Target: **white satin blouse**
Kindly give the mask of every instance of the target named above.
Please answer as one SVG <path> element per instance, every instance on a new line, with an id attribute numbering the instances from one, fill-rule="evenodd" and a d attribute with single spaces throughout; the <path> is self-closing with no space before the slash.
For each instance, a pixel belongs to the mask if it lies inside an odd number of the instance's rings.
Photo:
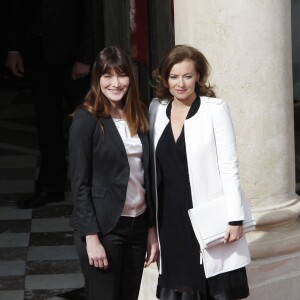
<path id="1" fill-rule="evenodd" d="M 143 148 L 138 134 L 132 137 L 126 120 L 120 119 L 113 119 L 124 144 L 128 159 L 130 170 L 129 180 L 127 190 L 125 205 L 121 215 L 123 216 L 134 217 L 138 216 L 145 212 L 146 208 L 145 194 L 144 183 L 144 172 L 142 164 Z"/>

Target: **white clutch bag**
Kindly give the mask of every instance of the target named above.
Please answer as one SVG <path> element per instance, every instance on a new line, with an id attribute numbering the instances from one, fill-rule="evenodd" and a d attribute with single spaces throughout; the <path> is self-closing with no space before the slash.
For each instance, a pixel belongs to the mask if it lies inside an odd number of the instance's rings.
<path id="1" fill-rule="evenodd" d="M 188 211 L 194 232 L 202 250 L 208 248 L 209 248 L 224 242 L 224 233 L 228 223 L 226 203 L 224 197 L 220 197 L 209 201 L 207 201 L 196 207 L 191 209 Z M 247 203 L 245 203 L 245 210 L 246 212 L 245 219 L 243 222 L 243 232 L 246 233 L 255 230 L 256 223 L 253 217 L 250 205 Z"/>

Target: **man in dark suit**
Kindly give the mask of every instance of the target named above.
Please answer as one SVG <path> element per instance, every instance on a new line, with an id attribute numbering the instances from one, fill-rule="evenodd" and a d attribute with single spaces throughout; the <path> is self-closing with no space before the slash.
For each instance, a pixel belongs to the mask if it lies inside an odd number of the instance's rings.
<path id="1" fill-rule="evenodd" d="M 67 166 L 65 154 L 63 123 L 64 112 L 71 113 L 82 100 L 89 86 L 90 80 L 90 67 L 93 62 L 95 53 L 93 10 L 93 0 L 11 0 L 11 21 L 6 65 L 14 75 L 19 77 L 28 76 L 31 86 L 33 102 L 35 107 L 38 132 L 38 138 L 41 155 L 40 169 L 36 183 L 35 191 L 32 197 L 18 202 L 18 208 L 31 208 L 40 206 L 50 202 L 64 201 L 64 192 L 67 175 Z"/>

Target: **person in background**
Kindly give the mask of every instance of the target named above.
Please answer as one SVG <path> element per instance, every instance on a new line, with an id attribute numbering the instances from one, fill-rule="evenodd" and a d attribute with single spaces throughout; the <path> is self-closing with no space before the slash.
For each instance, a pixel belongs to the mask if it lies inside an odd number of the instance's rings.
<path id="1" fill-rule="evenodd" d="M 140 101 L 130 62 L 125 52 L 119 48 L 111 46 L 103 49 L 97 56 L 92 71 L 91 87 L 82 106 L 75 111 L 74 118 L 70 128 L 69 148 L 71 185 L 74 208 L 71 219 L 71 224 L 75 231 L 74 235 L 75 245 L 80 259 L 85 281 L 86 299 L 117 300 L 133 300 L 138 299 L 140 285 L 143 269 L 156 260 L 158 253 L 158 245 L 156 237 L 154 210 L 149 191 L 149 151 L 147 110 Z"/>
<path id="2" fill-rule="evenodd" d="M 249 251 L 242 227 L 246 200 L 241 190 L 238 171 L 235 137 L 229 110 L 225 100 L 215 98 L 215 93 L 208 83 L 209 65 L 203 54 L 191 46 L 177 45 L 166 53 L 153 75 L 153 82 L 157 96 L 150 105 L 150 139 L 153 152 L 154 195 L 156 199 L 158 213 L 157 226 L 160 245 L 160 272 L 157 289 L 157 297 L 162 300 L 230 300 L 246 298 L 249 294 L 247 278 L 245 267 L 250 261 Z M 224 238 L 224 243 L 201 251 L 188 215 L 188 210 L 200 203 L 202 199 L 210 199 L 219 194 L 224 194 L 230 215 Z"/>
<path id="3" fill-rule="evenodd" d="M 67 166 L 65 149 L 63 119 L 64 115 L 72 113 L 77 105 L 81 103 L 90 83 L 90 66 L 93 62 L 95 55 L 94 26 L 93 15 L 93 0 L 54 0 L 50 1 L 24 0 L 11 0 L 10 5 L 10 23 L 8 27 L 9 33 L 8 35 L 6 65 L 16 77 L 26 76 L 30 84 L 33 102 L 35 107 L 39 146 L 41 155 L 40 160 L 40 167 L 35 186 L 34 194 L 27 199 L 21 200 L 16 204 L 22 209 L 38 207 L 47 203 L 63 201 L 67 175 Z"/>

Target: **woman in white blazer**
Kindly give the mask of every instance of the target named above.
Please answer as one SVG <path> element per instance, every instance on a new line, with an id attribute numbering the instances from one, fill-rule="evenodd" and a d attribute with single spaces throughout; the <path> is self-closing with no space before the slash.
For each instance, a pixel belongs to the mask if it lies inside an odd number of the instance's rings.
<path id="1" fill-rule="evenodd" d="M 228 106 L 223 100 L 217 98 L 208 83 L 209 65 L 202 53 L 190 46 L 178 45 L 168 51 L 163 58 L 158 68 L 153 74 L 153 82 L 157 97 L 150 104 L 150 130 L 153 167 L 154 196 L 156 200 L 156 209 L 157 227 L 160 246 L 159 276 L 157 290 L 157 298 L 164 300 L 213 300 L 234 300 L 248 297 L 249 291 L 245 266 L 251 261 L 246 239 L 243 234 L 243 225 L 246 201 L 242 192 L 239 179 L 235 136 Z M 225 232 L 224 243 L 201 251 L 190 222 L 188 210 L 201 202 L 213 199 L 220 195 L 224 195 L 228 212 L 228 224 Z"/>

